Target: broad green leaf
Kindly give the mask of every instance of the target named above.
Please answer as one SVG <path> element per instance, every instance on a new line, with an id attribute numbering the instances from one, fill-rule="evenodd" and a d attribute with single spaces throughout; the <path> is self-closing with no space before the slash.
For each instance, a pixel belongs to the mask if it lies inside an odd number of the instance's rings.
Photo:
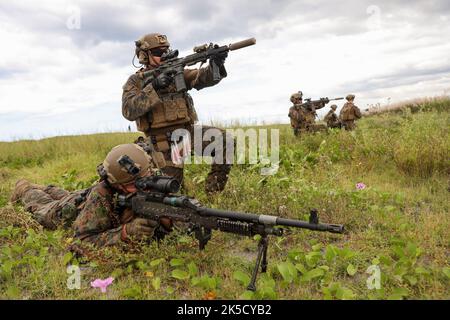
<path id="1" fill-rule="evenodd" d="M 10 299 L 20 299 L 20 297 L 21 291 L 15 285 L 11 285 L 7 287 L 6 292 L 6 296 Z"/>
<path id="2" fill-rule="evenodd" d="M 278 270 L 286 282 L 290 283 L 297 278 L 297 269 L 289 262 L 283 262 L 277 265 Z"/>
<path id="3" fill-rule="evenodd" d="M 187 267 L 189 271 L 190 276 L 194 276 L 197 275 L 198 271 L 198 269 L 195 263 L 194 262 L 190 262 L 187 266 Z"/>
<path id="4" fill-rule="evenodd" d="M 160 289 L 161 281 L 160 277 L 155 277 L 157 278 L 152 279 L 152 285 L 155 290 L 159 290 Z"/>
<path id="5" fill-rule="evenodd" d="M 250 281 L 250 276 L 241 271 L 235 271 L 233 274 L 233 278 L 237 280 L 243 284 L 243 285 L 247 285 Z"/>
<path id="6" fill-rule="evenodd" d="M 316 269 L 313 269 L 304 274 L 301 278 L 301 280 L 307 282 L 307 281 L 311 281 L 313 279 L 318 278 L 324 275 L 325 271 L 319 268 L 314 268 Z"/>
<path id="7" fill-rule="evenodd" d="M 255 293 L 251 291 L 248 290 L 244 292 L 239 298 L 239 299 L 246 300 L 250 300 L 254 298 Z"/>
<path id="8" fill-rule="evenodd" d="M 308 271 L 306 267 L 302 264 L 301 263 L 297 263 L 296 265 L 295 263 L 295 268 L 303 274 L 304 274 Z"/>
<path id="9" fill-rule="evenodd" d="M 143 270 L 147 269 L 147 267 L 143 261 L 137 261 L 135 265 L 136 265 L 136 266 L 139 270 Z"/>
<path id="10" fill-rule="evenodd" d="M 415 273 L 418 274 L 425 275 L 429 275 L 430 273 L 430 271 L 423 267 L 418 267 L 415 269 Z"/>
<path id="11" fill-rule="evenodd" d="M 70 251 L 66 253 L 63 257 L 63 265 L 67 265 L 72 259 L 73 256 L 72 251 L 71 253 Z"/>
<path id="12" fill-rule="evenodd" d="M 173 292 L 175 291 L 174 288 L 170 287 L 169 287 L 166 288 L 166 293 L 169 294 L 175 293 Z"/>
<path id="13" fill-rule="evenodd" d="M 184 264 L 184 260 L 180 258 L 174 258 L 170 260 L 170 266 L 174 267 L 176 266 L 180 266 Z"/>
<path id="14" fill-rule="evenodd" d="M 330 263 L 331 263 L 336 256 L 338 255 L 336 247 L 332 245 L 328 245 L 326 248 L 325 254 L 325 258 L 329 264 Z"/>
<path id="15" fill-rule="evenodd" d="M 413 286 L 417 284 L 418 281 L 416 277 L 408 275 L 404 276 L 404 277 L 410 284 L 411 285 Z"/>
<path id="16" fill-rule="evenodd" d="M 179 279 L 180 280 L 184 280 L 189 278 L 190 277 L 189 273 L 183 270 L 179 269 L 174 269 L 171 274 L 173 278 Z"/>
<path id="17" fill-rule="evenodd" d="M 162 258 L 158 259 L 156 259 L 151 261 L 150 264 L 151 267 L 153 267 L 157 266 L 163 262 L 165 260 Z"/>
<path id="18" fill-rule="evenodd" d="M 341 300 L 350 300 L 355 298 L 355 295 L 352 290 L 344 287 L 339 287 L 336 292 L 336 297 Z"/>
<path id="19" fill-rule="evenodd" d="M 347 267 L 347 272 L 350 276 L 354 276 L 355 275 L 357 271 L 357 266 L 356 268 L 353 264 L 349 264 Z"/>
<path id="20" fill-rule="evenodd" d="M 450 268 L 448 267 L 444 267 L 442 270 L 442 271 L 446 277 L 450 279 Z"/>

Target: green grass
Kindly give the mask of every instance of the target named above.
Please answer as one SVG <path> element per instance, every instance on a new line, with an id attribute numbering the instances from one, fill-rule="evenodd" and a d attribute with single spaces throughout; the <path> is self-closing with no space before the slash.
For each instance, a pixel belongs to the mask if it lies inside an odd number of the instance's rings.
<path id="1" fill-rule="evenodd" d="M 234 166 L 226 190 L 220 195 L 209 197 L 203 191 L 203 181 L 208 169 L 208 165 L 189 165 L 186 169 L 185 193 L 197 197 L 203 204 L 211 207 L 277 215 L 304 220 L 310 208 L 318 208 L 322 222 L 346 224 L 346 235 L 323 234 L 302 230 L 290 230 L 283 238 L 270 238 L 268 274 L 259 276 L 258 290 L 254 295 L 245 289 L 254 263 L 257 240 L 215 232 L 205 251 L 199 252 L 193 239 L 173 234 L 162 242 L 139 246 L 127 251 L 120 248 L 91 249 L 88 258 L 80 261 L 68 254 L 67 248 L 73 241 L 69 233 L 62 231 L 42 231 L 22 208 L 8 205 L 7 200 L 16 180 L 23 177 L 40 184 L 53 183 L 72 190 L 90 185 L 96 178 L 95 169 L 112 146 L 133 141 L 137 135 L 124 133 L 51 138 L 38 141 L 22 141 L 0 144 L 0 274 L 0 298 L 41 299 L 202 299 L 209 298 L 224 299 L 247 298 L 280 299 L 449 299 L 450 269 L 448 257 L 450 236 L 449 232 L 450 116 L 448 105 L 440 102 L 437 108 L 428 106 L 413 114 L 408 111 L 375 115 L 363 118 L 354 132 L 334 131 L 295 138 L 287 125 L 269 126 L 280 129 L 280 168 L 276 176 L 261 177 L 258 165 Z M 79 264 L 81 268 L 81 290 L 68 290 L 67 285 L 66 263 Z M 382 278 L 380 290 L 368 290 L 366 283 L 370 275 L 365 272 L 370 265 L 379 265 Z M 116 277 L 106 294 L 90 287 L 90 281 L 110 276 Z M 359 182 L 366 184 L 367 189 L 357 190 L 354 186 Z"/>

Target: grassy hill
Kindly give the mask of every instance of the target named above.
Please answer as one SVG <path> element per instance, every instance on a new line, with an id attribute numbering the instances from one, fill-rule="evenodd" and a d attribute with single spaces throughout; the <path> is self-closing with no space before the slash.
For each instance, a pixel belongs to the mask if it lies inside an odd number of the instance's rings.
<path id="1" fill-rule="evenodd" d="M 257 240 L 215 232 L 205 251 L 199 252 L 195 241 L 189 237 L 174 234 L 163 241 L 125 251 L 120 248 L 88 250 L 89 258 L 79 262 L 66 249 L 73 241 L 70 233 L 62 231 L 43 231 L 22 208 L 8 204 L 8 198 L 16 180 L 23 177 L 40 184 L 55 184 L 71 190 L 90 186 L 96 179 L 95 167 L 115 144 L 132 142 L 138 134 L 132 133 L 105 134 L 51 138 L 38 141 L 22 141 L 0 144 L 0 298 L 39 299 L 90 299 L 99 298 L 122 299 L 224 299 L 247 298 L 280 299 L 450 299 L 450 272 L 449 257 L 450 225 L 449 212 L 450 138 L 450 100 L 418 104 L 418 109 L 401 108 L 395 112 L 381 113 L 363 118 L 354 132 L 334 131 L 295 138 L 287 125 L 271 126 L 280 129 L 280 169 L 275 176 L 261 177 L 258 165 L 234 165 L 226 190 L 218 196 L 208 198 L 203 191 L 204 178 L 208 170 L 207 165 L 189 165 L 186 169 L 185 193 L 197 197 L 205 206 L 241 211 L 279 215 L 304 220 L 310 208 L 318 208 L 322 222 L 346 224 L 346 235 L 326 234 L 294 229 L 281 238 L 271 238 L 269 249 L 269 269 L 267 274 L 259 276 L 257 293 L 246 292 L 247 282 L 254 264 Z M 81 265 L 81 290 L 69 290 L 66 285 L 69 274 L 65 271 L 68 263 Z M 368 290 L 368 267 L 377 265 L 381 272 L 381 289 Z M 90 281 L 111 276 L 115 278 L 107 293 L 91 288 Z M 355 185 L 361 182 L 367 186 L 359 191 Z"/>

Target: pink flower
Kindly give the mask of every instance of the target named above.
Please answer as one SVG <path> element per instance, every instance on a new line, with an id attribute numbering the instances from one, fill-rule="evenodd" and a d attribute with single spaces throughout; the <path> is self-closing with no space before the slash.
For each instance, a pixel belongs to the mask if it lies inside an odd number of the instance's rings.
<path id="1" fill-rule="evenodd" d="M 100 288 L 102 293 L 104 293 L 106 292 L 106 288 L 112 283 L 114 279 L 113 277 L 108 277 L 110 278 L 102 279 L 97 279 L 91 282 L 91 286 L 94 288 Z"/>
<path id="2" fill-rule="evenodd" d="M 365 189 L 366 187 L 367 186 L 363 183 L 361 182 L 356 184 L 356 189 L 361 190 Z"/>

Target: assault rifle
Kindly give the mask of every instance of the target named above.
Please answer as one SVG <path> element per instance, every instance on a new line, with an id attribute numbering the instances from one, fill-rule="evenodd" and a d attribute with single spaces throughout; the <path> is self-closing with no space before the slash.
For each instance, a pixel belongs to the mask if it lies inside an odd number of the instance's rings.
<path id="1" fill-rule="evenodd" d="M 300 106 L 310 111 L 315 111 L 316 109 L 320 109 L 330 102 L 330 101 L 343 100 L 344 98 L 342 97 L 329 99 L 328 97 L 324 98 L 321 98 L 317 100 L 313 100 L 310 98 L 306 98 L 304 104 L 303 102 Z M 323 105 L 323 106 L 320 105 L 324 104 Z"/>
<path id="2" fill-rule="evenodd" d="M 200 62 L 205 63 L 209 58 L 212 67 L 213 77 L 213 81 L 219 81 L 221 78 L 219 67 L 214 61 L 214 57 L 218 56 L 222 56 L 226 54 L 230 51 L 236 50 L 256 44 L 256 38 L 251 38 L 228 45 L 220 46 L 212 43 L 194 47 L 194 53 L 182 58 L 178 56 L 178 50 L 169 51 L 160 58 L 164 63 L 156 68 L 143 73 L 145 83 L 152 81 L 157 76 L 163 73 L 173 77 L 177 92 L 185 92 L 187 88 L 184 77 L 184 67 L 194 65 Z"/>
<path id="3" fill-rule="evenodd" d="M 262 273 L 267 271 L 267 263 L 268 235 L 282 236 L 283 230 L 278 226 L 301 228 L 316 231 L 325 231 L 335 233 L 343 233 L 344 229 L 343 225 L 319 223 L 317 210 L 311 210 L 308 222 L 269 215 L 262 215 L 208 208 L 201 205 L 196 199 L 183 195 L 176 195 L 180 188 L 180 184 L 176 179 L 165 176 L 151 176 L 137 179 L 135 185 L 138 191 L 132 194 L 119 196 L 118 204 L 124 207 L 131 208 L 134 213 L 140 217 L 162 222 L 162 219 L 187 223 L 189 233 L 194 234 L 199 243 L 199 249 L 203 250 L 211 238 L 212 230 L 216 230 L 251 237 L 257 234 L 261 236 L 258 246 L 258 252 L 251 280 L 247 288 L 252 291 L 256 290 L 255 282 L 260 264 Z"/>

